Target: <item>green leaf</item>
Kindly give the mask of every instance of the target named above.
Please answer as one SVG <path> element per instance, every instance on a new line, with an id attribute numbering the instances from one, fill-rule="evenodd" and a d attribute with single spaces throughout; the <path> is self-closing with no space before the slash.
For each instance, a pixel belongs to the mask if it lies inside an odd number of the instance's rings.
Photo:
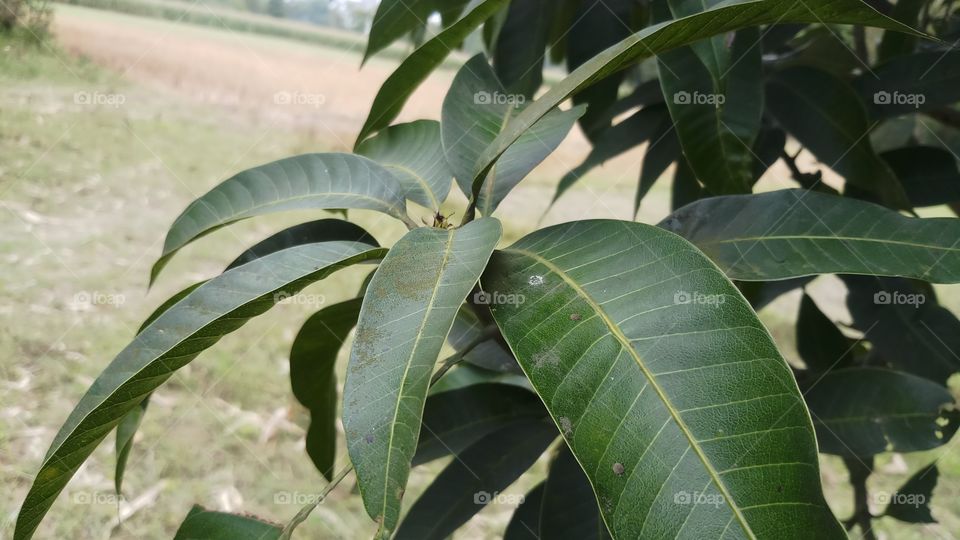
<path id="1" fill-rule="evenodd" d="M 721 194 L 748 192 L 753 180 L 754 157 L 752 147 L 759 131 L 764 102 L 759 31 L 755 28 L 738 31 L 725 61 L 715 60 L 718 68 L 725 62 L 733 64 L 729 69 L 723 69 L 718 80 L 699 57 L 694 46 L 675 49 L 658 55 L 660 80 L 670 114 L 676 125 L 676 131 L 688 162 L 698 178 L 712 193 Z M 715 40 L 707 40 L 702 45 L 713 44 Z M 726 51 L 721 38 L 720 49 Z"/>
<path id="2" fill-rule="evenodd" d="M 684 157 L 679 157 L 671 188 L 671 208 L 675 211 L 679 208 L 687 205 L 699 199 L 705 195 L 702 187 L 697 180 L 696 176 L 688 162 Z"/>
<path id="3" fill-rule="evenodd" d="M 356 152 L 376 161 L 394 173 L 406 193 L 407 198 L 427 208 L 438 210 L 450 191 L 453 176 L 444 158 L 439 121 L 420 120 L 413 122 L 391 126 L 357 146 Z"/>
<path id="4" fill-rule="evenodd" d="M 884 32 L 881 42 L 877 50 L 877 61 L 881 64 L 888 60 L 901 55 L 908 54 L 915 49 L 917 41 L 916 36 L 895 32 Z M 913 27 L 917 26 L 920 13 L 928 0 L 898 0 L 894 5 L 890 14 L 892 18 Z"/>
<path id="5" fill-rule="evenodd" d="M 500 372 L 523 374 L 512 355 L 496 338 L 496 327 L 493 322 L 483 323 L 469 307 L 463 307 L 458 312 L 448 337 L 450 344 L 456 351 L 461 352 L 470 347 L 464 354 L 463 361 L 488 370 Z M 486 299 L 488 297 L 478 292 L 476 298 Z M 487 335 L 489 339 L 482 339 Z"/>
<path id="6" fill-rule="evenodd" d="M 496 305 L 491 310 L 504 336 L 593 485 L 609 531 L 617 538 L 660 537 L 845 537 L 822 497 L 813 427 L 791 373 L 763 325 L 732 283 L 694 246 L 662 229 L 638 223 L 591 219 L 542 229 L 495 253 L 481 281 L 486 288 L 525 295 L 523 305 Z"/>
<path id="7" fill-rule="evenodd" d="M 786 3 L 773 0 L 733 0 L 688 17 L 648 27 L 627 37 L 583 64 L 527 107 L 484 151 L 474 168 L 473 193 L 478 194 L 489 170 L 501 155 L 537 121 L 565 100 L 606 77 L 623 69 L 641 59 L 709 37 L 738 29 L 767 24 L 795 22 L 846 24 L 872 26 L 918 34 L 912 29 L 878 13 L 860 0 L 816 0 L 799 3 Z"/>
<path id="8" fill-rule="evenodd" d="M 930 504 L 940 473 L 935 462 L 919 470 L 904 483 L 891 497 L 884 515 L 909 523 L 937 523 L 936 519 L 932 516 Z"/>
<path id="9" fill-rule="evenodd" d="M 287 210 L 355 208 L 379 211 L 413 225 L 406 215 L 404 194 L 398 182 L 390 171 L 369 159 L 348 154 L 307 154 L 284 159 L 244 171 L 228 179 L 190 204 L 176 220 L 167 234 L 162 255 L 154 265 L 151 272 L 151 284 L 169 260 L 177 251 L 191 242 L 222 227 L 243 219 Z"/>
<path id="10" fill-rule="evenodd" d="M 378 537 L 388 537 L 394 532 L 399 516 L 401 499 L 416 446 L 423 408 L 432 371 L 460 305 L 474 286 L 501 234 L 498 220 L 489 218 L 474 221 L 459 229 L 418 228 L 411 231 L 395 244 L 376 271 L 365 294 L 346 377 L 343 401 L 343 419 L 349 454 L 356 471 L 361 494 L 368 514 L 380 523 Z"/>
<path id="11" fill-rule="evenodd" d="M 371 57 L 402 37 L 423 27 L 431 14 L 439 11 L 443 15 L 442 22 L 446 27 L 461 14 L 463 9 L 469 2 L 468 0 L 383 0 L 379 4 L 373 18 L 363 59 L 364 63 Z"/>
<path id="12" fill-rule="evenodd" d="M 532 390 L 529 382 L 524 375 L 511 372 L 489 370 L 469 363 L 461 363 L 451 369 L 430 388 L 430 395 L 435 395 L 440 393 L 459 389 L 479 384 L 488 384 L 492 383 L 517 386 L 526 390 Z"/>
<path id="13" fill-rule="evenodd" d="M 523 423 L 545 418 L 547 414 L 537 396 L 529 390 L 512 385 L 483 383 L 429 395 L 423 413 L 422 428 L 413 464 L 418 465 L 452 454 L 457 455 L 483 437 L 510 424 Z"/>
<path id="14" fill-rule="evenodd" d="M 457 21 L 418 48 L 402 62 L 383 84 L 375 97 L 369 114 L 358 136 L 355 147 L 375 132 L 387 127 L 399 114 L 407 100 L 432 71 L 442 63 L 446 56 L 482 23 L 493 15 L 505 5 L 508 0 L 484 0 Z"/>
<path id="15" fill-rule="evenodd" d="M 682 156 L 682 152 L 672 119 L 667 114 L 661 122 L 644 153 L 640 173 L 637 192 L 635 197 L 633 213 L 635 217 L 639 212 L 640 206 L 643 199 L 656 182 L 665 172 L 671 164 L 678 161 Z"/>
<path id="16" fill-rule="evenodd" d="M 496 76 L 510 93 L 532 98 L 543 81 L 543 66 L 549 28 L 555 16 L 556 0 L 515 0 L 510 3 L 505 20 L 498 33 L 492 61 Z"/>
<path id="17" fill-rule="evenodd" d="M 379 243 L 363 228 L 350 222 L 338 219 L 321 219 L 296 225 L 283 230 L 267 238 L 248 249 L 227 266 L 228 270 L 281 250 L 306 244 L 333 241 L 349 241 L 362 243 L 375 247 L 379 247 Z"/>
<path id="18" fill-rule="evenodd" d="M 77 405 L 55 438 L 20 511 L 14 539 L 21 540 L 29 539 L 57 495 L 94 449 L 123 417 L 176 371 L 225 335 L 237 329 L 252 317 L 262 314 L 275 304 L 280 294 L 289 295 L 343 267 L 383 256 L 386 250 L 349 242 L 329 242 L 296 247 L 275 253 L 229 271 L 202 284 L 155 320 L 107 366 Z"/>
<path id="19" fill-rule="evenodd" d="M 478 157 L 498 133 L 510 126 L 524 99 L 522 95 L 508 94 L 482 55 L 477 55 L 467 62 L 455 77 L 442 106 L 442 136 L 445 155 L 463 192 L 470 196 L 473 167 Z M 530 128 L 504 156 L 490 173 L 483 190 L 476 199 L 478 209 L 485 215 L 490 215 L 509 192 L 562 142 L 583 110 L 581 106 L 565 111 L 557 110 L 545 116 Z"/>
<path id="20" fill-rule="evenodd" d="M 954 104 L 960 100 L 960 51 L 933 50 L 897 57 L 858 77 L 853 83 L 865 102 L 872 117 L 877 118 L 888 118 Z"/>
<path id="21" fill-rule="evenodd" d="M 546 482 L 541 482 L 528 492 L 513 514 L 504 533 L 503 540 L 541 540 L 539 528 L 540 511 Z"/>
<path id="22" fill-rule="evenodd" d="M 917 207 L 931 206 L 954 203 L 960 201 L 960 173 L 956 159 L 950 151 L 930 146 L 909 146 L 885 152 L 879 155 L 894 171 L 904 188 L 911 203 Z"/>
<path id="23" fill-rule="evenodd" d="M 611 538 L 597 506 L 597 501 L 588 478 L 567 445 L 563 444 L 557 451 L 550 465 L 542 500 L 538 530 L 540 536 L 554 540 L 605 540 Z"/>
<path id="24" fill-rule="evenodd" d="M 872 147 L 868 133 L 872 127 L 860 98 L 845 82 L 828 72 L 807 66 L 797 66 L 776 72 L 771 76 L 767 85 L 767 108 L 785 130 L 795 138 L 821 162 L 835 171 L 851 184 L 874 193 L 888 206 L 900 209 L 909 208 L 909 202 L 896 177 L 884 161 L 879 158 Z"/>
<path id="25" fill-rule="evenodd" d="M 524 472 L 533 465 L 557 436 L 556 427 L 546 421 L 529 421 L 514 424 L 485 436 L 459 455 L 443 470 L 409 510 L 395 536 L 396 540 L 444 540 L 497 497 Z"/>
<path id="26" fill-rule="evenodd" d="M 262 521 L 256 518 L 248 516 L 207 510 L 196 504 L 189 512 L 175 534 L 174 540 L 278 540 L 283 529 L 279 525 Z"/>
<path id="27" fill-rule="evenodd" d="M 845 197 L 794 189 L 747 195 L 736 195 L 704 199 L 677 210 L 659 225 L 682 236 L 696 245 L 733 279 L 750 281 L 771 280 L 826 273 L 839 273 L 910 277 L 937 283 L 960 283 L 960 220 L 953 218 L 910 218 L 878 205 Z"/>
<path id="28" fill-rule="evenodd" d="M 838 369 L 851 366 L 853 348 L 850 341 L 840 330 L 819 308 L 809 294 L 803 293 L 796 328 L 796 339 L 798 352 L 808 369 L 821 373 L 833 369 Z"/>
<path id="29" fill-rule="evenodd" d="M 947 443 L 956 431 L 960 417 L 955 408 L 954 400 L 947 388 L 929 380 L 906 373 L 871 367 L 861 367 L 829 372 L 815 381 L 804 394 L 812 415 L 821 452 L 849 457 L 863 457 L 891 451 L 910 452 L 931 449 Z"/>
<path id="30" fill-rule="evenodd" d="M 707 39 L 700 40 L 691 44 L 690 48 L 708 71 L 708 76 L 717 81 L 722 80 L 736 62 L 731 51 L 726 44 L 726 36 L 718 35 Z M 667 14 L 671 13 L 674 19 L 695 15 L 720 4 L 722 0 L 668 0 L 665 5 L 661 3 L 661 7 L 668 9 Z M 759 45 L 760 34 L 756 34 L 754 44 Z M 658 17 L 657 22 L 667 19 L 669 17 Z"/>
<path id="31" fill-rule="evenodd" d="M 294 340 L 290 354 L 290 377 L 293 394 L 299 402 L 310 411 L 310 423 L 306 436 L 306 450 L 312 462 L 328 481 L 332 480 L 334 472 L 337 431 L 336 425 L 338 396 L 335 371 L 337 356 L 348 335 L 356 324 L 359 316 L 362 298 L 356 298 L 325 307 L 310 317 L 301 328 Z"/>

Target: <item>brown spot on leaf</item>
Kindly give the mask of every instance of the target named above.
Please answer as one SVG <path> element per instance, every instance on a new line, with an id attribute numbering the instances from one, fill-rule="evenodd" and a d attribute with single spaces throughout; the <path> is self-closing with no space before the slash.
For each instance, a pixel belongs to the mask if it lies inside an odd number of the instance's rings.
<path id="1" fill-rule="evenodd" d="M 579 321 L 582 319 L 582 315 L 578 313 L 573 313 L 568 317 L 573 321 Z"/>
<path id="2" fill-rule="evenodd" d="M 612 469 L 614 473 L 618 476 L 622 476 L 624 474 L 625 470 L 625 469 L 622 463 L 617 462 L 613 464 Z"/>

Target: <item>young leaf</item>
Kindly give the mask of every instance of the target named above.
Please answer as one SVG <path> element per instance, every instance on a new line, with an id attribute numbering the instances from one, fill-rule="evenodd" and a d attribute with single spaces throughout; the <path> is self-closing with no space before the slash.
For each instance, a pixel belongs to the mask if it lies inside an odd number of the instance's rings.
<path id="1" fill-rule="evenodd" d="M 253 517 L 208 510 L 196 504 L 189 512 L 175 534 L 174 540 L 278 540 L 283 529 L 279 525 L 262 521 Z"/>
<path id="2" fill-rule="evenodd" d="M 894 494 L 891 498 L 884 515 L 909 523 L 936 523 L 936 519 L 932 515 L 930 505 L 932 499 L 933 491 L 937 484 L 939 471 L 935 462 L 919 470 L 904 483 Z"/>
<path id="3" fill-rule="evenodd" d="M 840 330 L 819 308 L 814 301 L 808 294 L 804 293 L 801 302 L 796 328 L 796 339 L 798 352 L 808 369 L 821 373 L 850 366 L 852 361 L 852 348 L 849 340 Z"/>
<path id="4" fill-rule="evenodd" d="M 860 0 L 813 0 L 800 3 L 788 3 L 771 0 L 736 0 L 723 3 L 697 14 L 645 28 L 633 34 L 590 59 L 528 106 L 484 151 L 474 168 L 473 193 L 478 195 L 489 170 L 501 155 L 538 120 L 568 98 L 610 75 L 619 71 L 641 59 L 715 35 L 743 28 L 767 24 L 797 22 L 865 25 L 917 34 L 915 30 L 882 15 Z"/>
<path id="5" fill-rule="evenodd" d="M 444 158 L 439 122 L 428 120 L 420 120 L 414 122 L 390 126 L 357 146 L 356 152 L 376 161 L 394 173 L 406 193 L 407 198 L 427 208 L 438 210 L 451 189 L 453 176 Z"/>
<path id="6" fill-rule="evenodd" d="M 391 172 L 369 159 L 348 154 L 306 154 L 280 160 L 244 171 L 228 179 L 190 204 L 175 221 L 167 234 L 162 255 L 154 265 L 151 272 L 151 284 L 174 254 L 181 248 L 200 237 L 239 220 L 285 210 L 354 208 L 380 211 L 412 225 L 405 212 L 405 194 Z"/>
<path id="7" fill-rule="evenodd" d="M 291 294 L 345 266 L 382 257 L 386 250 L 349 242 L 330 242 L 301 246 L 280 251 L 224 273 L 202 284 L 156 319 L 121 352 L 95 381 L 77 405 L 55 438 L 20 511 L 14 536 L 15 540 L 29 539 L 58 494 L 99 443 L 125 415 L 171 375 L 225 335 L 237 329 L 252 317 L 262 314 L 276 303 L 279 294 Z"/>
<path id="8" fill-rule="evenodd" d="M 283 230 L 267 238 L 248 249 L 227 266 L 226 271 L 281 250 L 305 244 L 334 241 L 346 241 L 363 243 L 375 247 L 379 247 L 379 243 L 365 230 L 356 224 L 338 219 L 321 219 L 296 225 Z"/>
<path id="9" fill-rule="evenodd" d="M 441 64 L 448 54 L 482 23 L 498 11 L 506 4 L 507 0 L 483 0 L 459 20 L 416 49 L 388 78 L 377 93 L 368 116 L 357 138 L 355 148 L 373 133 L 387 127 L 399 114 L 406 101 L 418 86 L 435 68 Z"/>
<path id="10" fill-rule="evenodd" d="M 445 155 L 463 192 L 470 196 L 473 167 L 478 157 L 497 134 L 510 125 L 522 104 L 523 96 L 508 95 L 483 55 L 477 55 L 467 62 L 457 74 L 443 103 L 442 114 L 442 136 Z M 502 158 L 488 176 L 483 190 L 477 197 L 477 208 L 488 217 L 508 193 L 558 146 L 567 135 L 577 118 L 584 110 L 580 107 L 565 111 L 555 110 L 533 125 Z"/>
<path id="11" fill-rule="evenodd" d="M 541 540 L 539 528 L 540 513 L 543 495 L 545 487 L 545 482 L 541 482 L 527 493 L 513 514 L 504 533 L 503 540 Z"/>
<path id="12" fill-rule="evenodd" d="M 290 377 L 293 393 L 297 400 L 310 411 L 310 423 L 306 436 L 306 450 L 312 462 L 328 481 L 332 480 L 334 472 L 337 432 L 336 425 L 338 396 L 335 371 L 337 356 L 349 333 L 356 324 L 359 316 L 362 298 L 356 298 L 325 307 L 310 317 L 295 337 L 290 354 Z"/>
<path id="13" fill-rule="evenodd" d="M 343 419 L 349 454 L 356 471 L 361 494 L 368 514 L 379 523 L 378 537 L 387 538 L 394 533 L 399 516 L 400 503 L 414 453 L 429 382 L 436 360 L 460 306 L 475 284 L 501 235 L 501 227 L 497 220 L 487 217 L 457 229 L 419 228 L 410 232 L 393 246 L 376 271 L 365 294 L 346 376 L 343 401 Z"/>
<path id="14" fill-rule="evenodd" d="M 550 465 L 541 504 L 538 529 L 541 537 L 556 540 L 608 540 L 610 535 L 602 518 L 589 480 L 567 445 L 563 444 L 558 449 Z"/>
<path id="15" fill-rule="evenodd" d="M 845 538 L 824 500 L 819 479 L 814 430 L 793 377 L 765 328 L 731 282 L 691 244 L 658 228 L 643 224 L 591 219 L 542 229 L 495 253 L 481 281 L 486 289 L 525 295 L 524 304 L 492 306 L 495 320 L 592 484 L 607 526 L 614 537 L 781 537 Z"/>
<path id="16" fill-rule="evenodd" d="M 910 277 L 936 283 L 960 283 L 960 220 L 952 218 L 911 218 L 872 203 L 810 191 L 792 189 L 749 195 L 736 195 L 703 199 L 680 209 L 661 222 L 660 226 L 689 240 L 711 258 L 732 279 L 751 281 L 760 280 L 775 280 L 814 274 L 839 273 Z"/>
<path id="17" fill-rule="evenodd" d="M 483 437 L 459 455 L 443 470 L 410 509 L 397 531 L 395 540 L 444 540 L 489 503 L 533 465 L 557 436 L 557 428 L 546 420 L 516 423 Z"/>
<path id="18" fill-rule="evenodd" d="M 821 452 L 848 457 L 863 457 L 891 451 L 904 452 L 927 450 L 948 443 L 960 424 L 960 416 L 954 408 L 954 400 L 948 389 L 934 382 L 906 373 L 871 367 L 864 367 L 832 371 L 817 379 L 804 394 L 812 415 Z"/>

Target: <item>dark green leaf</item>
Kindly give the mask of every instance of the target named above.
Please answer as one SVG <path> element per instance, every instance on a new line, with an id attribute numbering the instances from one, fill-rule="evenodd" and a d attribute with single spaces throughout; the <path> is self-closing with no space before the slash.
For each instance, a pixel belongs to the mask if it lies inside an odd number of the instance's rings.
<path id="1" fill-rule="evenodd" d="M 553 10 L 557 0 L 512 0 L 508 9 L 506 18 L 498 34 L 493 56 L 493 67 L 497 77 L 509 93 L 522 95 L 531 99 L 542 83 L 542 75 L 548 31 L 555 15 Z"/>
<path id="2" fill-rule="evenodd" d="M 699 183 L 694 172 L 685 158 L 679 157 L 671 188 L 671 207 L 674 211 L 681 207 L 685 206 L 704 196 L 703 189 Z"/>
<path id="3" fill-rule="evenodd" d="M 960 201 L 960 171 L 958 171 L 957 160 L 950 151 L 930 146 L 909 146 L 888 151 L 880 155 L 894 171 L 904 188 L 911 203 L 918 207 L 941 205 Z"/>
<path id="4" fill-rule="evenodd" d="M 868 106 L 871 116 L 875 118 L 887 118 L 953 104 L 960 100 L 960 51 L 938 51 L 934 50 L 916 53 L 895 58 L 857 78 L 853 83 Z"/>
<path id="5" fill-rule="evenodd" d="M 849 198 L 802 190 L 782 190 L 760 194 L 717 197 L 700 200 L 671 214 L 660 225 L 692 242 L 715 261 L 733 280 L 772 280 L 826 273 L 840 273 L 911 277 L 937 283 L 955 283 L 960 281 L 960 220 L 952 218 L 910 218 L 878 205 Z"/>
<path id="6" fill-rule="evenodd" d="M 394 532 L 399 516 L 401 499 L 416 446 L 427 389 L 436 361 L 459 308 L 477 280 L 502 233 L 499 222 L 492 218 L 484 218 L 457 229 L 420 228 L 412 230 L 393 246 L 378 268 L 365 294 L 347 372 L 344 390 L 343 420 L 349 454 L 356 471 L 367 513 L 380 524 L 378 537 L 389 538 Z"/>
<path id="7" fill-rule="evenodd" d="M 453 176 L 444 158 L 439 122 L 428 120 L 420 120 L 414 122 L 390 126 L 357 146 L 356 152 L 376 161 L 394 173 L 402 186 L 407 198 L 421 205 L 434 210 L 438 210 L 442 202 L 446 199 L 452 185 Z"/>
<path id="8" fill-rule="evenodd" d="M 162 255 L 154 265 L 151 272 L 151 283 L 174 254 L 181 248 L 200 237 L 239 220 L 286 210 L 354 208 L 376 210 L 385 213 L 412 225 L 405 212 L 404 192 L 391 172 L 369 159 L 351 154 L 323 154 L 307 154 L 284 159 L 244 171 L 228 179 L 190 204 L 176 220 L 167 234 Z"/>
<path id="9" fill-rule="evenodd" d="M 682 158 L 682 152 L 672 119 L 667 115 L 661 122 L 644 154 L 639 177 L 637 193 L 635 197 L 633 215 L 637 215 L 642 201 L 654 184 L 665 172 L 670 165 Z"/>
<path id="10" fill-rule="evenodd" d="M 796 336 L 797 348 L 801 358 L 809 369 L 818 372 L 825 372 L 832 369 L 838 369 L 850 366 L 852 361 L 852 347 L 850 342 L 834 323 L 819 308 L 814 301 L 808 294 L 804 293 L 801 301 L 799 314 L 796 327 Z"/>
<path id="11" fill-rule="evenodd" d="M 439 380 L 431 386 L 430 395 L 459 389 L 479 384 L 500 384 L 517 386 L 527 390 L 531 390 L 529 382 L 524 375 L 511 372 L 489 370 L 469 363 L 461 363 L 451 369 Z"/>
<path id="12" fill-rule="evenodd" d="M 882 63 L 897 56 L 908 54 L 914 50 L 917 40 L 916 36 L 895 32 L 884 32 L 880 45 L 877 50 L 877 62 Z M 927 0 L 897 0 L 890 15 L 894 19 L 915 28 L 918 24 L 918 18 L 923 7 L 928 4 Z"/>
<path id="13" fill-rule="evenodd" d="M 557 436 L 556 427 L 546 420 L 517 423 L 492 433 L 477 441 L 448 465 L 412 506 L 397 531 L 396 540 L 444 540 L 488 504 L 496 501 L 502 491 L 510 485 L 538 459 Z"/>
<path id="14" fill-rule="evenodd" d="M 243 253 L 225 268 L 228 270 L 281 250 L 305 244 L 333 241 L 349 241 L 367 244 L 373 247 L 379 247 L 379 243 L 363 228 L 350 222 L 338 219 L 321 219 L 293 226 L 283 230 L 254 245 Z"/>
<path id="15" fill-rule="evenodd" d="M 735 63 L 732 52 L 726 43 L 727 35 L 717 35 L 710 38 L 699 40 L 691 44 L 690 48 L 708 71 L 708 76 L 717 81 L 721 81 Z M 720 4 L 722 0 L 669 0 L 664 4 L 660 5 L 673 17 L 667 17 L 657 12 L 657 7 L 653 8 L 656 22 L 662 22 L 671 18 L 677 19 L 701 13 Z M 757 34 L 755 43 L 759 46 L 759 34 Z"/>
<path id="16" fill-rule="evenodd" d="M 355 147 L 375 132 L 387 127 L 399 114 L 406 101 L 434 69 L 441 64 L 448 54 L 482 23 L 502 8 L 508 0 L 484 0 L 457 21 L 418 48 L 400 64 L 384 83 L 376 95 L 370 112 L 358 136 Z"/>
<path id="17" fill-rule="evenodd" d="M 960 417 L 954 408 L 954 399 L 946 388 L 932 381 L 906 373 L 871 367 L 861 367 L 829 372 L 816 380 L 805 393 L 805 399 L 811 411 L 821 452 L 850 457 L 870 456 L 884 452 L 909 452 L 931 449 L 947 443 L 956 431 Z"/>
<path id="18" fill-rule="evenodd" d="M 518 365 L 509 351 L 496 338 L 496 328 L 493 322 L 483 323 L 470 308 L 465 307 L 460 309 L 449 334 L 450 345 L 459 352 L 463 352 L 466 347 L 471 347 L 464 355 L 463 361 L 488 370 L 523 374 Z M 477 297 L 486 301 L 489 297 L 484 293 L 478 293 Z M 483 339 L 486 335 L 490 338 Z"/>
<path id="19" fill-rule="evenodd" d="M 263 521 L 253 517 L 207 510 L 196 504 L 190 511 L 176 532 L 174 540 L 278 540 L 283 529 L 279 525 Z"/>
<path id="20" fill-rule="evenodd" d="M 842 530 L 827 507 L 820 487 L 814 430 L 791 373 L 763 325 L 733 285 L 695 247 L 662 229 L 637 223 L 591 219 L 542 229 L 495 254 L 481 281 L 486 288 L 525 295 L 524 304 L 492 307 L 498 325 L 592 484 L 613 537 L 677 537 L 718 538 L 727 536 L 845 538 Z"/>
<path id="21" fill-rule="evenodd" d="M 541 482 L 527 493 L 513 514 L 504 533 L 503 540 L 541 540 L 539 528 L 540 511 L 546 482 Z"/>
<path id="22" fill-rule="evenodd" d="M 550 465 L 542 500 L 539 524 L 539 534 L 544 538 L 555 540 L 605 540 L 611 538 L 602 518 L 589 480 L 569 448 L 564 444 L 559 448 Z"/>
<path id="23" fill-rule="evenodd" d="M 329 242 L 302 246 L 280 251 L 229 271 L 202 284 L 156 319 L 123 350 L 94 382 L 55 437 L 19 514 L 15 536 L 18 540 L 30 538 L 57 495 L 100 442 L 128 412 L 139 405 L 145 397 L 178 370 L 226 334 L 236 330 L 252 317 L 262 314 L 275 304 L 280 296 L 289 295 L 345 266 L 382 257 L 386 250 L 358 243 Z"/>
<path id="24" fill-rule="evenodd" d="M 469 1 L 465 0 L 383 0 L 379 4 L 373 19 L 363 60 L 364 63 L 371 57 L 405 35 L 423 28 L 427 20 L 432 13 L 437 11 L 441 13 L 444 26 L 448 26 L 458 18 Z"/>
<path id="25" fill-rule="evenodd" d="M 782 130 L 775 128 L 763 127 L 759 133 L 753 148 L 754 161 L 752 178 L 754 183 L 760 179 L 766 171 L 776 163 L 784 150 L 786 143 L 786 135 Z"/>
<path id="26" fill-rule="evenodd" d="M 939 473 L 936 463 L 932 463 L 918 471 L 910 478 L 891 496 L 884 515 L 909 523 L 936 523 L 936 519 L 932 516 L 930 505 L 934 489 L 938 481 Z"/>
<path id="27" fill-rule="evenodd" d="M 337 356 L 349 333 L 356 324 L 359 316 L 362 298 L 358 298 L 325 307 L 310 317 L 295 337 L 290 354 L 290 377 L 293 393 L 297 400 L 310 411 L 310 423 L 306 436 L 306 450 L 312 462 L 328 481 L 332 480 L 335 462 L 337 429 L 336 425 L 338 396 L 335 371 Z"/>

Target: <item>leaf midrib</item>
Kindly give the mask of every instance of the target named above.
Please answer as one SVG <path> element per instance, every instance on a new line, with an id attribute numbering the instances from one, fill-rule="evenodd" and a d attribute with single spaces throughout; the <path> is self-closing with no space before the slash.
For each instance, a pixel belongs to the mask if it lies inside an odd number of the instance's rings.
<path id="1" fill-rule="evenodd" d="M 533 252 L 516 248 L 508 248 L 503 251 L 515 253 L 528 257 L 542 264 L 552 272 L 557 275 L 581 297 L 586 301 L 608 328 L 613 336 L 618 340 L 623 348 L 627 350 L 650 385 L 654 389 L 673 420 L 685 437 L 715 484 L 743 530 L 749 538 L 756 539 L 755 535 L 724 483 L 721 482 L 719 474 L 702 450 L 691 432 L 670 400 L 653 375 L 644 364 L 642 359 L 632 346 L 630 341 L 596 301 L 561 269 L 551 261 Z"/>
<path id="2" fill-rule="evenodd" d="M 773 236 L 762 236 L 740 237 L 704 242 L 698 244 L 702 246 L 728 244 L 732 244 L 740 242 L 757 242 L 781 240 L 829 240 L 859 242 L 865 242 L 883 244 L 890 244 L 911 247 L 952 252 L 960 252 L 960 248 L 943 246 L 934 244 L 927 244 L 897 240 L 871 238 L 867 237 L 826 235 L 775 235 Z"/>

